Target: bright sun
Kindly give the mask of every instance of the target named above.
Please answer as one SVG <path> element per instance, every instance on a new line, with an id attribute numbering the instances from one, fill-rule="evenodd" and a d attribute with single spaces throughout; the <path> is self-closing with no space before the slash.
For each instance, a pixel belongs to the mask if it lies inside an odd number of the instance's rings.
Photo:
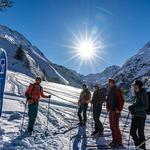
<path id="1" fill-rule="evenodd" d="M 88 41 L 84 42 L 83 42 L 79 44 L 79 47 L 77 47 L 78 52 L 80 56 L 84 59 L 87 59 L 93 56 L 95 52 L 95 50 L 94 46 L 92 42 L 86 42 Z"/>
<path id="2" fill-rule="evenodd" d="M 98 61 L 103 60 L 102 56 L 103 52 L 104 44 L 102 42 L 103 39 L 98 35 L 93 36 L 92 34 L 88 34 L 88 32 L 76 34 L 72 32 L 74 39 L 71 41 L 73 41 L 71 45 L 67 45 L 65 46 L 73 50 L 71 52 L 72 57 L 68 58 L 66 62 L 68 62 L 72 60 L 74 60 L 74 64 L 79 63 L 79 67 L 80 69 L 82 65 L 91 65 L 89 66 L 93 68 L 94 64 L 98 64 Z"/>

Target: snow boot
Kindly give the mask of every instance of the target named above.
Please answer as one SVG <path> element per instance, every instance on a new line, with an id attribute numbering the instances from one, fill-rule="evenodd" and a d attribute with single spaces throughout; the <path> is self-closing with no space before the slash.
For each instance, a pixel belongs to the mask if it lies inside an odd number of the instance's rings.
<path id="1" fill-rule="evenodd" d="M 96 136 L 97 132 L 98 131 L 93 131 L 95 132 L 92 132 L 91 136 Z"/>
<path id="2" fill-rule="evenodd" d="M 114 141 L 113 141 L 108 144 L 110 146 L 112 146 L 114 143 Z"/>

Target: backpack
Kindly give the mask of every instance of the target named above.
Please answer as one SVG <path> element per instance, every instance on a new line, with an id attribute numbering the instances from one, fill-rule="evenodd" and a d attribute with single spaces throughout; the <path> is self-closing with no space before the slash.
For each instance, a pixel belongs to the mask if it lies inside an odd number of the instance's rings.
<path id="1" fill-rule="evenodd" d="M 122 111 L 124 106 L 125 101 L 124 98 L 124 97 L 121 90 L 118 88 L 116 90 L 116 94 L 118 98 L 119 110 L 120 111 Z"/>
<path id="2" fill-rule="evenodd" d="M 27 99 L 27 100 L 32 99 L 32 94 L 35 88 L 35 85 L 33 84 L 29 84 L 33 86 L 32 90 L 30 94 L 29 96 L 29 94 L 25 94 L 25 95 Z M 41 92 L 41 88 L 42 88 L 40 85 L 40 90 Z"/>
<path id="3" fill-rule="evenodd" d="M 148 114 L 146 115 L 150 115 L 150 91 L 147 92 L 148 98 L 148 108 L 144 111 Z"/>

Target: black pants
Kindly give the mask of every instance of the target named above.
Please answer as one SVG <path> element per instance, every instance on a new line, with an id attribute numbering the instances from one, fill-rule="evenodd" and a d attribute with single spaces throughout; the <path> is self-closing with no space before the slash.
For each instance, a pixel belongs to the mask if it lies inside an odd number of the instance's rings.
<path id="1" fill-rule="evenodd" d="M 103 126 L 100 120 L 100 117 L 102 109 L 102 103 L 101 105 L 95 106 L 93 106 L 93 117 L 95 124 L 95 131 L 98 132 L 103 132 L 104 128 L 103 130 Z"/>
<path id="2" fill-rule="evenodd" d="M 132 120 L 130 132 L 130 134 L 132 137 L 134 141 L 136 147 L 137 146 L 141 144 L 141 143 L 145 141 L 144 129 L 145 127 L 145 118 L 139 117 L 133 117 Z M 145 150 L 146 148 L 145 149 L 145 144 L 143 144 L 140 148 Z"/>
<path id="3" fill-rule="evenodd" d="M 32 133 L 33 129 L 36 119 L 38 112 L 38 103 L 33 103 L 35 104 L 29 104 L 28 107 L 28 114 L 29 118 L 28 125 L 28 131 L 31 131 Z"/>
<path id="4" fill-rule="evenodd" d="M 80 124 L 82 124 L 82 123 L 87 121 L 87 112 L 88 104 L 81 104 L 78 110 L 78 115 Z M 82 114 L 81 116 L 82 113 L 83 111 L 83 120 L 82 118 Z"/>

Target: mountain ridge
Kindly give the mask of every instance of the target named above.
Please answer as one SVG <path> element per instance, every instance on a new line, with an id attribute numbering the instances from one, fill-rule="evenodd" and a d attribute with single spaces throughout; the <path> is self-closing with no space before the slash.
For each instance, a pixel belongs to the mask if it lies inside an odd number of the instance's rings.
<path id="1" fill-rule="evenodd" d="M 124 87 L 125 88 L 129 88 L 129 86 L 133 81 L 134 79 L 139 78 L 145 76 L 150 76 L 150 41 L 145 44 L 144 47 L 139 50 L 135 55 L 128 59 L 126 61 L 121 67 L 114 65 L 108 67 L 103 71 L 99 73 L 86 75 L 86 76 L 80 74 L 73 70 L 67 68 L 61 65 L 58 65 L 52 62 L 47 58 L 45 56 L 36 46 L 32 45 L 30 41 L 29 41 L 21 34 L 17 31 L 11 29 L 5 26 L 1 25 L 0 26 L 0 44 L 1 48 L 4 48 L 7 52 L 9 61 L 8 68 L 10 70 L 23 73 L 28 75 L 31 77 L 40 76 L 45 80 L 57 83 L 66 84 L 70 84 L 68 85 L 79 87 L 83 82 L 83 80 L 86 80 L 90 85 L 97 81 L 101 84 L 105 85 L 107 83 L 107 79 L 110 77 L 114 78 L 117 82 L 117 84 Z M 21 46 L 21 48 L 24 56 L 23 56 L 22 60 L 18 60 L 15 58 L 17 51 Z"/>

